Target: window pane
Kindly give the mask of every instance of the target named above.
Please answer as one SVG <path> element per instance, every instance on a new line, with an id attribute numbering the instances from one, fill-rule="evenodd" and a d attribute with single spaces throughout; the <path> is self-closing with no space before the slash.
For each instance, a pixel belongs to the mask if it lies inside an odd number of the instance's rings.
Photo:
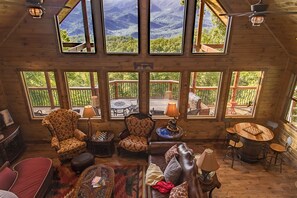
<path id="1" fill-rule="evenodd" d="M 138 0 L 121 1 L 107 0 L 103 0 L 104 20 L 106 53 L 138 53 L 138 39 L 139 35 L 138 30 Z"/>
<path id="2" fill-rule="evenodd" d="M 188 101 L 188 110 L 187 115 L 188 118 L 203 117 L 213 117 L 216 115 L 216 111 L 218 100 L 218 96 L 221 77 L 221 72 L 192 72 L 191 74 L 190 87 L 190 91 Z"/>
<path id="3" fill-rule="evenodd" d="M 88 105 L 92 105 L 96 113 L 96 116 L 101 116 L 100 112 L 99 93 L 99 85 L 98 81 L 97 74 L 96 72 L 66 72 L 67 83 L 68 87 L 68 92 L 72 109 L 76 111 L 82 115 L 83 113 L 84 106 Z"/>
<path id="4" fill-rule="evenodd" d="M 297 83 L 296 76 L 292 76 L 294 77 L 294 86 L 292 86 L 293 90 L 292 91 L 292 97 L 291 95 L 289 99 L 290 101 L 289 106 L 287 110 L 287 113 L 285 119 L 289 122 L 294 126 L 297 127 Z"/>
<path id="5" fill-rule="evenodd" d="M 232 74 L 231 82 L 228 99 L 228 102 L 226 110 L 226 116 L 238 116 L 243 117 L 245 116 L 250 117 L 254 115 L 254 111 L 256 107 L 258 95 L 259 93 L 259 86 L 260 88 L 259 82 L 261 82 L 261 80 L 263 72 L 259 71 L 234 71 Z"/>
<path id="6" fill-rule="evenodd" d="M 138 89 L 138 73 L 136 72 L 110 72 L 108 73 L 109 81 L 109 90 L 110 102 L 111 118 L 122 118 L 125 116 L 131 114 L 129 113 L 134 113 L 139 112 Z"/>
<path id="7" fill-rule="evenodd" d="M 181 3 L 181 1 L 177 0 L 150 0 L 150 54 L 157 53 L 183 53 L 183 44 L 185 13 L 186 9 L 185 8 L 185 3 Z"/>
<path id="8" fill-rule="evenodd" d="M 193 49 L 193 53 L 224 53 L 226 37 L 227 36 L 228 16 L 219 16 L 220 13 L 225 13 L 225 11 L 221 8 L 219 3 L 217 2 L 211 5 L 207 3 L 203 3 L 201 0 L 197 0 L 197 5 L 195 17 L 194 32 Z M 202 25 L 199 25 L 199 20 L 202 21 Z M 199 11 L 203 8 L 203 12 Z"/>
<path id="9" fill-rule="evenodd" d="M 150 75 L 150 99 L 149 103 L 150 105 L 149 110 L 150 108 L 150 112 L 153 116 L 158 115 L 165 115 L 167 106 L 169 102 L 175 102 L 178 108 L 179 103 L 180 91 L 180 73 L 178 72 L 151 72 Z"/>
<path id="10" fill-rule="evenodd" d="M 54 72 L 32 71 L 22 71 L 21 74 L 23 79 L 24 85 L 27 94 L 27 100 L 28 100 L 32 115 L 33 119 L 35 117 L 42 117 L 46 115 L 51 112 L 51 111 L 60 107 L 58 93 L 55 80 L 55 76 Z"/>
<path id="11" fill-rule="evenodd" d="M 80 0 L 74 7 L 70 9 L 68 8 L 64 8 L 58 13 L 57 18 L 57 22 L 59 30 L 60 39 L 62 52 L 71 52 L 78 53 L 82 52 L 86 53 L 95 53 L 94 33 L 92 16 L 91 1 L 89 0 Z M 86 13 L 86 15 L 83 14 Z"/>

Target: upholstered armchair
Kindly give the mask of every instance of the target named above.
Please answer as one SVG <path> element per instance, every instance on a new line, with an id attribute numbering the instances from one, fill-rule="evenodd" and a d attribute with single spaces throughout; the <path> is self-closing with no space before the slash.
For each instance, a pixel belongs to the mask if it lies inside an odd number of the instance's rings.
<path id="1" fill-rule="evenodd" d="M 72 158 L 78 154 L 84 152 L 86 149 L 86 144 L 85 140 L 87 136 L 81 131 L 77 128 L 78 120 L 80 116 L 77 112 L 71 110 L 63 109 L 59 109 L 52 112 L 48 115 L 42 120 L 42 125 L 48 128 L 52 137 L 51 141 L 51 145 L 56 151 L 60 160 L 63 161 Z"/>
<path id="2" fill-rule="evenodd" d="M 151 139 L 151 134 L 155 127 L 155 122 L 151 117 L 150 115 L 139 113 L 135 113 L 125 117 L 125 121 L 126 129 L 118 135 L 120 140 L 118 146 L 118 151 L 119 155 L 124 149 L 126 151 L 135 153 L 142 152 L 146 153 L 148 149 L 148 145 Z"/>

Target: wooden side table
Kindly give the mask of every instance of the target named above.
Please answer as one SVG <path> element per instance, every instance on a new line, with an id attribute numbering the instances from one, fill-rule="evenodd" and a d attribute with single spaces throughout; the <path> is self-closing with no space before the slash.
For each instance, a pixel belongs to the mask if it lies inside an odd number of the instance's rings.
<path id="1" fill-rule="evenodd" d="M 88 148 L 92 154 L 93 154 L 98 157 L 111 157 L 114 152 L 114 133 L 109 131 L 105 132 L 100 132 L 100 135 L 97 131 L 91 138 L 88 142 Z"/>
<path id="2" fill-rule="evenodd" d="M 212 176 L 212 177 L 211 181 L 206 181 L 208 182 L 201 181 L 203 180 L 199 178 L 199 183 L 200 181 L 201 187 L 203 192 L 209 192 L 209 198 L 212 198 L 212 193 L 215 188 L 220 188 L 221 186 L 221 184 L 218 179 L 216 173 Z"/>
<path id="3" fill-rule="evenodd" d="M 0 167 L 6 161 L 12 162 L 14 160 L 20 155 L 20 153 L 24 151 L 25 146 L 19 125 L 15 124 L 12 125 L 7 127 L 1 131 L 1 134 L 3 134 L 3 138 L 0 141 Z"/>

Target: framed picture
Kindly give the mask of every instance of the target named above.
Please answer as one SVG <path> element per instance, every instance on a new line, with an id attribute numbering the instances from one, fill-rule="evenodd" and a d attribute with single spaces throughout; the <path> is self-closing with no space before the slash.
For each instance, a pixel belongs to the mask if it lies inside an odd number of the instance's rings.
<path id="1" fill-rule="evenodd" d="M 0 114 L 4 115 L 3 116 L 3 119 L 6 126 L 10 126 L 10 125 L 14 124 L 14 122 L 8 110 L 6 109 L 1 111 L 0 110 Z"/>

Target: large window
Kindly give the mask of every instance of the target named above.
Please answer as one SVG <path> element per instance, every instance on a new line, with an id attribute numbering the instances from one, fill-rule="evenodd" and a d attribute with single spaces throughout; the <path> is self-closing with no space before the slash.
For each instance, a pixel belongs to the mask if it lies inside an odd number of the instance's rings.
<path id="1" fill-rule="evenodd" d="M 23 84 L 25 89 L 26 95 L 32 118 L 42 117 L 46 115 L 55 109 L 60 108 L 59 98 L 55 78 L 55 73 L 51 71 L 22 71 L 21 74 L 23 80 Z"/>
<path id="2" fill-rule="evenodd" d="M 138 43 L 139 43 L 138 20 L 139 22 L 138 11 L 138 0 L 121 1 L 109 0 L 103 0 L 103 5 L 104 21 L 105 43 L 106 53 L 132 53 L 137 54 L 139 50 Z"/>
<path id="3" fill-rule="evenodd" d="M 180 90 L 180 73 L 178 72 L 151 72 L 150 75 L 150 94 L 149 92 L 150 98 L 149 105 L 150 113 L 154 116 L 161 116 L 166 114 L 166 111 L 168 103 L 171 102 L 176 103 L 177 108 L 179 104 Z"/>
<path id="4" fill-rule="evenodd" d="M 71 53 L 95 53 L 95 43 L 92 17 L 91 0 L 85 0 L 73 1 L 69 0 L 64 8 L 57 14 L 56 18 L 59 34 L 59 39 L 62 52 Z"/>
<path id="5" fill-rule="evenodd" d="M 292 87 L 289 98 L 288 106 L 286 114 L 285 119 L 294 126 L 297 127 L 297 75 L 294 75 L 292 82 Z"/>
<path id="6" fill-rule="evenodd" d="M 209 117 L 214 117 L 216 114 L 219 93 L 219 89 L 221 80 L 221 72 L 193 72 L 191 73 L 190 84 L 190 90 L 188 98 L 188 107 L 187 116 L 188 118 Z"/>
<path id="7" fill-rule="evenodd" d="M 109 90 L 111 118 L 122 118 L 125 116 L 129 115 L 131 113 L 135 113 L 139 112 L 138 87 L 138 73 L 136 72 L 110 72 L 108 73 L 109 83 Z"/>
<path id="8" fill-rule="evenodd" d="M 260 91 L 261 84 L 263 76 L 263 71 L 233 71 L 231 81 L 228 98 L 228 101 L 226 109 L 226 116 L 229 117 L 237 116 L 242 117 L 250 117 L 254 116 L 255 111 L 257 103 L 258 96 Z"/>
<path id="9" fill-rule="evenodd" d="M 226 48 L 225 44 L 227 39 L 228 31 L 228 25 L 229 21 L 227 16 L 219 16 L 220 13 L 225 13 L 225 12 L 220 5 L 217 0 L 196 0 L 196 11 L 194 29 L 193 47 L 192 52 L 195 53 L 224 53 Z"/>
<path id="10" fill-rule="evenodd" d="M 183 53 L 183 40 L 185 21 L 185 16 L 186 8 L 185 1 L 173 0 L 150 0 L 150 45 L 149 50 L 150 54 L 179 54 Z"/>
<path id="11" fill-rule="evenodd" d="M 73 110 L 76 111 L 82 115 L 83 115 L 83 112 L 84 106 L 91 105 L 94 109 L 97 117 L 101 115 L 100 107 L 99 92 L 98 73 L 96 72 L 65 72 L 68 88 L 68 95 L 70 100 L 70 104 Z"/>

